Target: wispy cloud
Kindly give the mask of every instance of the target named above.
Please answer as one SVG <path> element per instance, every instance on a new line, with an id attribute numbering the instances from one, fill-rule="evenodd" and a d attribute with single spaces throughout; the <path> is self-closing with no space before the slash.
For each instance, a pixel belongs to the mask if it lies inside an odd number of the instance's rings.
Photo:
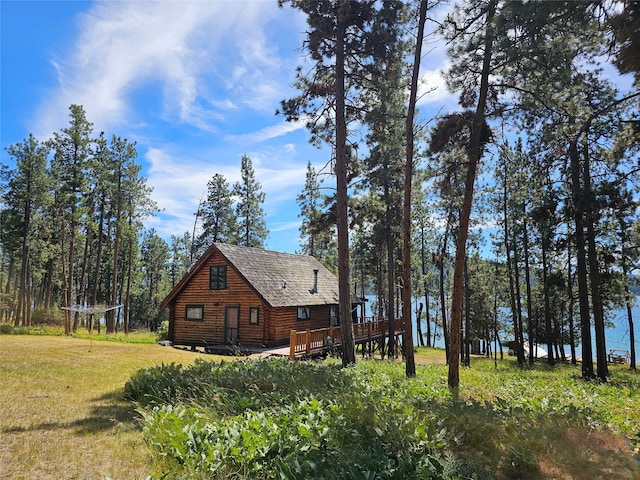
<path id="1" fill-rule="evenodd" d="M 131 2 L 98 2 L 78 20 L 79 35 L 68 57 L 53 64 L 58 72 L 59 83 L 41 109 L 39 129 L 49 133 L 65 123 L 67 108 L 71 103 L 82 104 L 96 126 L 103 129 L 130 124 L 139 115 L 132 106 L 131 94 L 144 94 L 148 88 L 158 89 L 162 99 L 161 113 L 166 119 L 179 121 L 205 131 L 215 131 L 216 123 L 224 118 L 223 112 L 240 103 L 246 108 L 263 109 L 270 103 L 271 110 L 279 93 L 277 86 L 282 76 L 282 62 L 262 31 L 272 18 L 280 12 L 274 2 Z M 239 72 L 234 82 L 228 83 L 233 71 Z"/>
<path id="2" fill-rule="evenodd" d="M 295 122 L 284 122 L 264 128 L 254 132 L 238 135 L 228 135 L 226 139 L 233 142 L 242 143 L 252 143 L 261 142 L 282 136 L 295 131 L 306 128 L 305 127 L 306 122 L 302 120 Z"/>
<path id="3" fill-rule="evenodd" d="M 430 69 L 422 70 L 421 73 L 418 88 L 418 105 L 441 105 L 446 102 L 455 101 L 456 96 L 448 91 L 445 80 L 444 73 L 449 66 L 445 64 L 435 69 Z"/>
<path id="4" fill-rule="evenodd" d="M 147 224 L 166 237 L 193 228 L 194 216 L 201 198 L 206 198 L 208 181 L 217 173 L 222 174 L 231 188 L 240 178 L 240 155 L 233 156 L 224 162 L 220 161 L 213 163 L 206 159 L 211 156 L 218 157 L 224 156 L 220 152 L 212 151 L 191 152 L 198 158 L 186 157 L 170 145 L 163 148 L 151 148 L 145 155 L 145 161 L 148 165 L 147 177 L 149 185 L 153 187 L 152 199 L 157 203 L 162 215 L 148 220 Z M 251 158 L 256 178 L 260 183 L 262 191 L 266 194 L 265 212 L 268 217 L 276 218 L 282 215 L 284 209 L 286 215 L 291 215 L 291 203 L 295 204 L 295 198 L 303 188 L 306 172 L 306 164 L 302 165 L 294 159 L 295 151 L 288 143 L 276 149 L 268 149 L 248 151 L 245 153 Z M 285 226 L 275 223 L 271 229 L 275 232 L 282 231 Z"/>

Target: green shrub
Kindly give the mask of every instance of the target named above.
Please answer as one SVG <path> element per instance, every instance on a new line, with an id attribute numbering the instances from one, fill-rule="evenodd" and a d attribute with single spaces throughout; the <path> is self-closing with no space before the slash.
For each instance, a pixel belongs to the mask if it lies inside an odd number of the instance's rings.
<path id="1" fill-rule="evenodd" d="M 12 334 L 14 330 L 14 328 L 12 325 L 2 323 L 4 324 L 0 324 L 0 334 Z"/>
<path id="2" fill-rule="evenodd" d="M 191 478 L 379 478 L 459 478 L 445 475 L 446 465 L 463 464 L 446 460 L 454 457 L 446 448 L 445 432 L 437 426 L 438 420 L 428 411 L 416 409 L 402 401 L 418 385 L 405 381 L 400 370 L 378 372 L 364 366 L 360 369 L 343 369 L 337 364 L 320 364 L 283 360 L 246 361 L 214 363 L 198 361 L 189 367 L 171 364 L 138 371 L 125 385 L 125 395 L 142 407 L 145 437 L 156 453 L 161 470 Z"/>
<path id="3" fill-rule="evenodd" d="M 166 473 L 169 478 L 301 479 L 310 478 L 341 479 L 464 479 L 519 478 L 537 470 L 540 455 L 548 455 L 548 449 L 560 447 L 566 430 L 617 429 L 633 441 L 639 431 L 636 407 L 640 398 L 637 375 L 625 375 L 607 384 L 576 382 L 572 370 L 496 370 L 488 363 L 477 362 L 476 371 L 462 372 L 479 378 L 462 387 L 454 398 L 446 385 L 446 366 L 420 367 L 415 379 L 405 379 L 403 365 L 390 362 L 369 361 L 344 369 L 336 362 L 293 362 L 275 359 L 264 361 L 237 361 L 216 363 L 199 360 L 189 367 L 171 364 L 138 371 L 125 385 L 126 397 L 136 402 L 143 417 L 144 435 L 154 453 L 157 471 Z"/>
<path id="4" fill-rule="evenodd" d="M 32 325 L 37 326 L 42 325 L 59 326 L 64 325 L 64 314 L 59 308 L 54 307 L 50 308 L 35 308 L 32 312 Z"/>
<path id="5" fill-rule="evenodd" d="M 158 342 L 168 340 L 169 330 L 169 321 L 165 320 L 166 321 L 162 321 L 158 329 L 157 334 L 157 340 Z"/>

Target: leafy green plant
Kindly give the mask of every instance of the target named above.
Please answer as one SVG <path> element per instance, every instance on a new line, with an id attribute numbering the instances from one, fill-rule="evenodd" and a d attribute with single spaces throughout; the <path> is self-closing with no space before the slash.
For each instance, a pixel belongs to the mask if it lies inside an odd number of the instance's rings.
<path id="1" fill-rule="evenodd" d="M 166 321 L 162 321 L 158 329 L 157 333 L 157 337 L 156 337 L 158 342 L 167 340 L 168 339 L 169 331 L 169 320 L 164 320 Z"/>
<path id="2" fill-rule="evenodd" d="M 143 418 L 145 438 L 155 453 L 158 471 L 171 472 L 171 478 L 270 478 L 489 479 L 498 475 L 515 478 L 537 470 L 540 459 L 552 452 L 565 463 L 571 463 L 570 451 L 564 447 L 567 432 L 587 432 L 606 429 L 625 433 L 630 440 L 640 430 L 633 409 L 639 400 L 636 377 L 608 385 L 575 380 L 572 369 L 495 369 L 488 363 L 477 362 L 477 370 L 464 372 L 477 379 L 464 384 L 455 398 L 447 388 L 445 366 L 420 367 L 416 379 L 406 379 L 401 364 L 380 361 L 360 362 L 356 367 L 342 368 L 335 362 L 291 362 L 277 359 L 268 361 L 196 362 L 188 367 L 170 364 L 139 371 L 126 383 L 126 396 L 137 402 Z"/>
<path id="3" fill-rule="evenodd" d="M 49 325 L 62 326 L 64 321 L 64 313 L 59 308 L 53 307 L 51 308 L 35 308 L 32 313 L 32 318 L 31 320 L 33 325 Z"/>

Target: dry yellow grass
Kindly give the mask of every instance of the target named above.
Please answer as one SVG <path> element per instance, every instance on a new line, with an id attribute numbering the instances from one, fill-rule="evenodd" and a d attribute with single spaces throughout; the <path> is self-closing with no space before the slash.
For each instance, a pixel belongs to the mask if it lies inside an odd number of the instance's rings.
<path id="1" fill-rule="evenodd" d="M 215 356 L 153 345 L 127 344 L 60 337 L 49 337 L 2 335 L 0 341 L 0 479 L 104 479 L 108 476 L 114 479 L 144 479 L 148 472 L 149 456 L 147 448 L 143 442 L 132 405 L 122 399 L 124 384 L 134 372 L 141 368 L 172 362 L 188 364 L 198 357 L 214 360 Z"/>

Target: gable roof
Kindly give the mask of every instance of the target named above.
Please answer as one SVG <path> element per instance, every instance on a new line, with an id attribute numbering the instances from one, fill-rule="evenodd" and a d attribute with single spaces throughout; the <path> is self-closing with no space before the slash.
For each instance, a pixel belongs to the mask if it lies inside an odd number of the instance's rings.
<path id="1" fill-rule="evenodd" d="M 162 302 L 161 307 L 166 307 L 186 285 L 193 276 L 217 250 L 244 280 L 272 307 L 324 305 L 339 304 L 338 285 L 337 277 L 312 256 L 284 253 L 234 245 L 214 243 Z M 317 291 L 313 292 L 314 282 L 314 270 L 318 270 Z"/>

